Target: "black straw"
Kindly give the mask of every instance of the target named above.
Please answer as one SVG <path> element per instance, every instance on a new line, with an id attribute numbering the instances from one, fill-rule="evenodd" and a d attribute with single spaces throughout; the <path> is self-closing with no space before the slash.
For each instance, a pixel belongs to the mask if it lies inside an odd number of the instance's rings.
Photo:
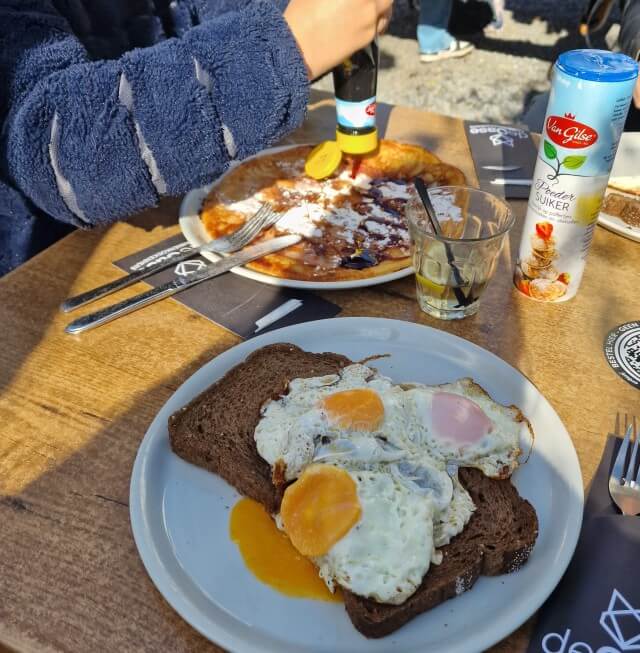
<path id="1" fill-rule="evenodd" d="M 426 212 L 434 233 L 438 237 L 442 237 L 442 230 L 438 220 L 436 212 L 429 197 L 426 185 L 422 178 L 416 177 L 413 181 Z M 473 300 L 465 295 L 460 286 L 464 285 L 464 281 L 460 272 L 456 265 L 452 250 L 447 242 L 441 241 L 444 245 L 448 263 L 451 267 L 456 284 L 453 289 L 460 306 L 468 306 Z"/>

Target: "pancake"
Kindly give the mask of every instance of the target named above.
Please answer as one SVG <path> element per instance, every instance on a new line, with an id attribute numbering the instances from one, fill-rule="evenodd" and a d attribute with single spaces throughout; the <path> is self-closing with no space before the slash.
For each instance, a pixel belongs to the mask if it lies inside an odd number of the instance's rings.
<path id="1" fill-rule="evenodd" d="M 410 263 L 410 240 L 404 217 L 404 206 L 411 195 L 414 177 L 421 176 L 428 186 L 465 184 L 465 177 L 460 170 L 441 161 L 432 153 L 418 146 L 383 140 L 374 154 L 359 158 L 345 155 L 339 167 L 329 179 L 317 181 L 304 174 L 304 164 L 313 146 L 297 146 L 283 152 L 264 155 L 242 163 L 226 175 L 205 199 L 200 214 L 204 228 L 212 239 L 233 232 L 266 201 L 284 215 L 277 225 L 264 232 L 256 242 L 287 233 L 297 233 L 304 237 L 299 244 L 248 264 L 247 268 L 276 277 L 305 281 L 332 281 L 355 280 L 382 275 L 408 267 Z"/>

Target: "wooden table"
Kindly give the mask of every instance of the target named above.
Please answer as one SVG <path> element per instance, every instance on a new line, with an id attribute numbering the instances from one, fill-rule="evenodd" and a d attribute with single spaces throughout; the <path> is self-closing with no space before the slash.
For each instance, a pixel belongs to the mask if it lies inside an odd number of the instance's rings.
<path id="1" fill-rule="evenodd" d="M 172 200 L 131 220 L 100 231 L 74 233 L 0 280 L 0 425 L 0 644 L 21 651 L 216 651 L 168 606 L 148 578 L 137 555 L 129 524 L 128 496 L 131 468 L 139 443 L 156 412 L 183 381 L 208 360 L 238 343 L 240 339 L 170 299 L 79 337 L 64 335 L 63 328 L 70 318 L 57 311 L 63 298 L 115 278 L 120 274 L 110 262 L 175 234 L 178 201 Z M 637 412 L 639 393 L 610 370 L 601 351 L 605 333 L 615 325 L 638 318 L 639 245 L 598 227 L 580 293 L 570 302 L 557 305 L 538 304 L 514 291 L 510 278 L 526 203 L 512 203 L 519 219 L 477 316 L 458 322 L 441 322 L 424 315 L 417 306 L 412 278 L 373 288 L 323 294 L 342 307 L 342 316 L 386 316 L 419 323 L 456 333 L 495 353 L 527 375 L 552 404 L 572 434 L 586 484 L 592 475 L 617 410 Z M 472 182 L 475 177 L 461 121 L 409 109 L 381 107 L 381 124 L 389 137 L 423 144 L 463 170 Z M 307 141 L 330 137 L 334 122 L 334 107 L 325 99 L 312 105 L 307 123 L 290 141 Z M 531 622 L 491 650 L 523 651 Z M 122 294 L 140 292 L 140 285 Z"/>

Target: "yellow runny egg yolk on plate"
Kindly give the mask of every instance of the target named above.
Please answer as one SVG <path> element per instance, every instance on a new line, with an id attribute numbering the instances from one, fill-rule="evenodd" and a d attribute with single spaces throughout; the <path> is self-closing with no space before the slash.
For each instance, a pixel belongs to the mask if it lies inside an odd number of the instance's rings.
<path id="1" fill-rule="evenodd" d="M 361 516 L 361 508 L 358 497 L 356 484 L 350 475 L 342 469 L 328 465 L 315 464 L 307 467 L 298 480 L 288 487 L 284 494 L 281 506 L 281 516 L 284 529 L 298 551 L 307 556 L 322 556 L 354 526 Z"/>
<path id="2" fill-rule="evenodd" d="M 358 388 L 334 393 L 327 396 L 322 400 L 322 406 L 326 412 L 330 423 L 341 428 L 356 431 L 374 431 L 378 429 L 384 420 L 384 405 L 379 395 L 373 390 L 366 388 Z"/>
<path id="3" fill-rule="evenodd" d="M 238 546 L 246 566 L 259 580 L 288 596 L 336 602 L 342 601 L 340 592 L 332 594 L 319 576 L 315 565 L 295 549 L 286 534 L 279 530 L 273 520 L 261 504 L 248 498 L 242 498 L 232 508 L 230 523 L 230 537 Z"/>

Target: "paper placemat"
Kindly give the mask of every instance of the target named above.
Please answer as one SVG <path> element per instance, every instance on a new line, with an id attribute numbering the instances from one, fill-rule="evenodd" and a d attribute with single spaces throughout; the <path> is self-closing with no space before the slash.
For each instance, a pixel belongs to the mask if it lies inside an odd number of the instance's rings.
<path id="1" fill-rule="evenodd" d="M 535 631 L 528 648 L 528 653 L 621 653 L 627 651 L 640 651 L 640 584 L 638 580 L 638 553 L 640 549 L 640 518 L 622 515 L 613 504 L 608 491 L 608 477 L 622 439 L 609 436 L 600 464 L 592 481 L 585 507 L 585 519 L 575 554 L 561 582 L 542 609 Z M 555 509 L 562 510 L 562 505 L 558 504 Z"/>
<path id="2" fill-rule="evenodd" d="M 270 330 L 304 322 L 334 317 L 341 311 L 339 306 L 318 296 L 312 292 L 266 285 L 231 273 L 227 273 L 180 292 L 172 298 L 183 304 L 215 323 L 246 339 Z M 188 246 L 182 235 L 177 235 L 152 246 L 114 262 L 115 266 L 128 273 L 143 268 L 168 257 L 177 256 Z M 211 263 L 202 257 L 197 256 L 146 278 L 144 282 L 154 287 L 165 284 L 177 275 L 187 275 Z"/>
<path id="3" fill-rule="evenodd" d="M 519 179 L 532 180 L 537 152 L 529 131 L 515 127 L 496 124 L 465 121 L 465 130 L 479 183 L 482 190 L 507 198 L 528 199 L 531 186 L 495 185 L 490 182 L 496 179 Z"/>

